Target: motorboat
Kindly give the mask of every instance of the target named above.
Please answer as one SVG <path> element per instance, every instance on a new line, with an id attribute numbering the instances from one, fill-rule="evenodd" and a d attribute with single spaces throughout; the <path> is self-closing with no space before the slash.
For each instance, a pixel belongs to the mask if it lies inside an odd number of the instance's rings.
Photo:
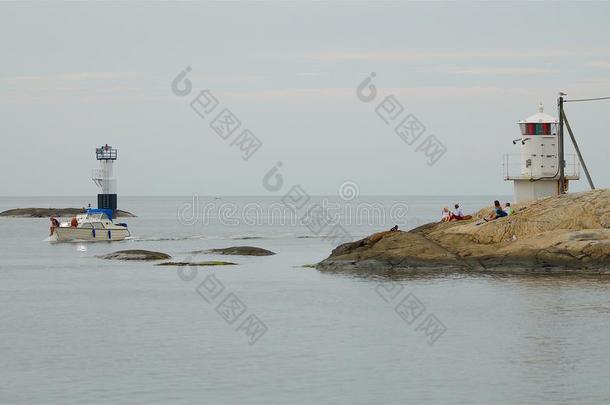
<path id="1" fill-rule="evenodd" d="M 113 215 L 113 210 L 88 208 L 85 213 L 79 214 L 69 222 L 62 222 L 57 226 L 52 228 L 52 233 L 49 240 L 53 242 L 86 241 L 120 241 L 131 236 L 126 223 L 115 223 L 112 221 Z"/>

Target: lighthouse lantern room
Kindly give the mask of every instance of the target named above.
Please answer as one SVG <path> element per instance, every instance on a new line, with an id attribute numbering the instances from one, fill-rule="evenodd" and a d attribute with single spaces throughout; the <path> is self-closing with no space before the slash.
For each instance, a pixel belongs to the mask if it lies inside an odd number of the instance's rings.
<path id="1" fill-rule="evenodd" d="M 117 150 L 106 144 L 106 145 L 96 148 L 96 158 L 99 163 L 99 168 L 93 170 L 92 178 L 95 184 L 101 189 L 101 193 L 97 195 L 98 208 L 103 209 L 110 209 L 116 212 L 117 206 L 116 181 L 114 177 L 113 166 L 117 158 Z"/>
<path id="2" fill-rule="evenodd" d="M 522 137 L 513 140 L 513 144 L 520 145 L 521 153 L 516 157 L 512 155 L 504 155 L 504 179 L 514 181 L 514 193 L 516 202 L 528 201 L 544 197 L 557 195 L 568 189 L 568 180 L 579 180 L 579 169 L 573 156 L 565 156 L 571 159 L 570 165 L 566 166 L 564 160 L 564 174 L 563 189 L 560 180 L 560 157 L 559 120 L 551 115 L 544 113 L 543 105 L 539 104 L 538 113 L 518 122 Z"/>

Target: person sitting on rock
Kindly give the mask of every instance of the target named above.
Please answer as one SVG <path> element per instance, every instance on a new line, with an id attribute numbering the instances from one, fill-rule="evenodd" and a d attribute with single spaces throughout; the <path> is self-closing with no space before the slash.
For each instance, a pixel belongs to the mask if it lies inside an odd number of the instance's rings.
<path id="1" fill-rule="evenodd" d="M 484 218 L 485 221 L 489 221 L 504 217 L 508 215 L 502 208 L 501 204 L 498 200 L 494 200 L 494 212 L 491 213 L 488 217 Z"/>
<path id="2" fill-rule="evenodd" d="M 452 216 L 451 212 L 450 212 L 449 208 L 445 207 L 444 207 L 442 211 L 441 223 L 442 222 L 448 222 L 451 220 Z"/>
<path id="3" fill-rule="evenodd" d="M 506 202 L 504 212 L 508 215 L 512 215 L 514 212 L 510 204 L 510 202 Z"/>
<path id="4" fill-rule="evenodd" d="M 50 229 L 50 235 L 48 236 L 52 236 L 56 228 L 58 228 L 60 225 L 59 221 L 56 218 L 52 217 L 50 219 L 51 224 Z"/>
<path id="5" fill-rule="evenodd" d="M 451 221 L 457 221 L 462 220 L 464 219 L 464 215 L 462 210 L 459 205 L 459 204 L 456 203 L 454 206 L 455 210 L 452 213 Z"/>

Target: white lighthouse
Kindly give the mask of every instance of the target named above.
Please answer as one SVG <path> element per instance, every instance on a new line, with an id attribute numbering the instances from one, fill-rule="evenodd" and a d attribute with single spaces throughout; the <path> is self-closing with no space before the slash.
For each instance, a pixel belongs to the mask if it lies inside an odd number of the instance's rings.
<path id="1" fill-rule="evenodd" d="M 117 158 L 117 150 L 106 144 L 106 145 L 96 148 L 96 158 L 99 163 L 99 169 L 94 169 L 93 172 L 92 178 L 96 185 L 101 189 L 101 193 L 97 195 L 98 208 L 103 209 L 110 209 L 116 212 L 117 206 L 116 181 L 114 177 L 113 166 Z"/>
<path id="2" fill-rule="evenodd" d="M 560 150 L 561 146 L 559 136 L 559 119 L 545 113 L 541 103 L 537 113 L 519 122 L 521 138 L 513 140 L 513 144 L 520 146 L 521 152 L 519 156 L 505 155 L 504 162 L 504 179 L 514 181 L 514 194 L 516 202 L 522 202 L 559 194 L 568 190 L 568 180 L 578 180 L 580 167 L 573 155 L 567 156 L 564 165 L 564 184 L 560 185 Z"/>

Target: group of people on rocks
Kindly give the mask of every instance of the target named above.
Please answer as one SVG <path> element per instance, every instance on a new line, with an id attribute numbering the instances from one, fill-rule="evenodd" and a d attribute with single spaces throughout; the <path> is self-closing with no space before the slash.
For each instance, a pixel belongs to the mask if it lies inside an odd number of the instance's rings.
<path id="1" fill-rule="evenodd" d="M 447 207 L 443 207 L 441 221 L 446 222 L 458 221 L 473 218 L 470 216 L 465 216 L 463 212 L 458 203 L 454 204 L 454 210 L 452 211 Z"/>
<path id="2" fill-rule="evenodd" d="M 448 222 L 464 220 L 473 218 L 471 215 L 465 215 L 457 202 L 454 206 L 454 210 L 450 210 L 448 207 L 443 208 L 441 218 L 441 222 Z M 509 201 L 505 203 L 504 208 L 498 200 L 494 200 L 494 208 L 493 212 L 489 215 L 483 218 L 487 222 L 499 218 L 511 215 L 514 213 Z"/>
<path id="3" fill-rule="evenodd" d="M 494 209 L 492 213 L 486 217 L 483 218 L 486 222 L 511 215 L 515 212 L 514 211 L 511 206 L 509 202 L 506 201 L 504 209 L 498 200 L 494 200 Z"/>

